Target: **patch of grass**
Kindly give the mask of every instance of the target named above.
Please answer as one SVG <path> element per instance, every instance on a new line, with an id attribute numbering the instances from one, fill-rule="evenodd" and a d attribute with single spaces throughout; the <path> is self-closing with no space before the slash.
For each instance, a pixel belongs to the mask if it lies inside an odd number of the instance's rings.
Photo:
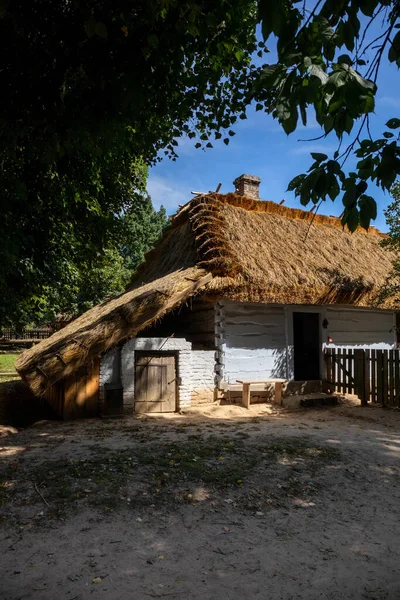
<path id="1" fill-rule="evenodd" d="M 6 354 L 0 354 L 0 373 L 6 373 L 6 375 L 0 375 L 0 382 L 4 382 L 9 381 L 15 379 L 19 379 L 19 376 L 15 370 L 14 363 L 19 354 L 13 353 Z"/>
<path id="2" fill-rule="evenodd" d="M 340 453 L 334 448 L 316 445 L 304 438 L 274 438 L 269 444 L 212 436 L 200 439 L 192 439 L 175 442 L 136 444 L 135 448 L 116 451 L 103 446 L 96 451 L 91 447 L 88 458 L 80 460 L 47 460 L 36 466 L 31 464 L 12 466 L 0 473 L 0 497 L 5 511 L 11 505 L 15 510 L 28 504 L 44 506 L 44 501 L 38 492 L 38 488 L 50 507 L 46 511 L 50 518 L 66 516 L 81 507 L 89 506 L 109 513 L 119 509 L 147 510 L 151 507 L 162 507 L 173 511 L 181 504 L 202 502 L 212 510 L 217 506 L 222 511 L 226 506 L 227 498 L 232 508 L 243 511 L 258 511 L 273 506 L 282 506 L 294 497 L 308 499 L 320 490 L 318 482 L 313 480 L 325 465 L 340 458 Z M 195 489 L 206 489 L 206 499 L 196 500 Z M 137 442 L 142 441 L 139 433 Z"/>
<path id="3" fill-rule="evenodd" d="M 14 366 L 15 361 L 19 355 L 19 354 L 12 353 L 14 354 L 9 353 L 11 354 L 0 354 L 0 372 L 7 372 L 16 373 Z"/>

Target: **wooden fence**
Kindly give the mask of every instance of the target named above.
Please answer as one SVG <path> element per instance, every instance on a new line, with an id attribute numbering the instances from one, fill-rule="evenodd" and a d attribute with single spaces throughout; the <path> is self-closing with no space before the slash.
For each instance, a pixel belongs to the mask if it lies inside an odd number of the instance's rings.
<path id="1" fill-rule="evenodd" d="M 0 340 L 5 341 L 35 340 L 40 340 L 48 338 L 52 333 L 52 329 L 48 328 L 27 329 L 23 329 L 19 331 L 9 328 L 5 328 L 0 330 Z"/>
<path id="2" fill-rule="evenodd" d="M 380 404 L 385 406 L 400 407 L 400 350 L 325 349 L 325 380 L 331 388 L 340 392 L 358 395 L 362 404 L 366 405 L 369 402 Z"/>

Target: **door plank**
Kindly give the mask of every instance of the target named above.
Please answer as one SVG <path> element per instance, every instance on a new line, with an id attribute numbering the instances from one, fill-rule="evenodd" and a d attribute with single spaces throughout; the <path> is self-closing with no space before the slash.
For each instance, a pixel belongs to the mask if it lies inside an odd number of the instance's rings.
<path id="1" fill-rule="evenodd" d="M 177 403 L 176 362 L 175 356 L 170 354 L 154 354 L 150 353 L 145 355 L 137 355 L 135 363 L 135 412 L 175 412 Z"/>

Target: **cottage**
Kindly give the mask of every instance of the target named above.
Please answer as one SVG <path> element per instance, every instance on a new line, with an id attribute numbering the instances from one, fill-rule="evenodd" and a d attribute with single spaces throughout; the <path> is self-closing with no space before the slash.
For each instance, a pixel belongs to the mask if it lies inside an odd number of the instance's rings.
<path id="1" fill-rule="evenodd" d="M 379 245 L 383 235 L 373 228 L 367 233 L 361 229 L 352 234 L 342 228 L 339 219 L 290 208 L 258 199 L 259 178 L 243 175 L 235 180 L 236 193 L 198 195 L 179 210 L 156 248 L 149 252 L 126 293 L 95 307 L 18 358 L 16 368 L 35 394 L 44 395 L 64 419 L 115 411 L 155 412 L 176 411 L 197 402 L 212 401 L 235 390 L 238 380 L 282 378 L 288 381 L 287 393 L 319 385 L 323 376 L 323 351 L 325 347 L 394 348 L 397 342 L 396 315 L 389 301 L 376 309 L 376 297 L 391 269 L 391 255 Z"/>

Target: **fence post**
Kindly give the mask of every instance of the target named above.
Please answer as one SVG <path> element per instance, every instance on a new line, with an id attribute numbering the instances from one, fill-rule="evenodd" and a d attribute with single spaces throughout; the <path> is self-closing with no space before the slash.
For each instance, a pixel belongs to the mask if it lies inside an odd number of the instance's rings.
<path id="1" fill-rule="evenodd" d="M 360 403 L 364 406 L 368 405 L 370 398 L 371 393 L 370 392 L 370 350 L 363 350 L 363 395 Z"/>
<path id="2" fill-rule="evenodd" d="M 361 405 L 366 405 L 367 401 L 366 389 L 365 380 L 365 351 L 360 349 L 356 349 L 354 353 L 354 380 L 355 394 L 359 397 L 361 401 Z"/>
<path id="3" fill-rule="evenodd" d="M 382 395 L 383 405 L 386 406 L 389 404 L 388 399 L 388 393 L 389 387 L 388 383 L 389 372 L 388 367 L 389 357 L 389 353 L 387 350 L 383 350 L 382 353 L 383 358 L 382 369 L 383 371 L 382 376 L 382 380 L 383 386 Z"/>
<path id="4" fill-rule="evenodd" d="M 330 393 L 332 392 L 332 386 L 333 382 L 332 375 L 332 358 L 331 349 L 325 349 L 325 373 L 324 373 L 327 391 Z"/>

